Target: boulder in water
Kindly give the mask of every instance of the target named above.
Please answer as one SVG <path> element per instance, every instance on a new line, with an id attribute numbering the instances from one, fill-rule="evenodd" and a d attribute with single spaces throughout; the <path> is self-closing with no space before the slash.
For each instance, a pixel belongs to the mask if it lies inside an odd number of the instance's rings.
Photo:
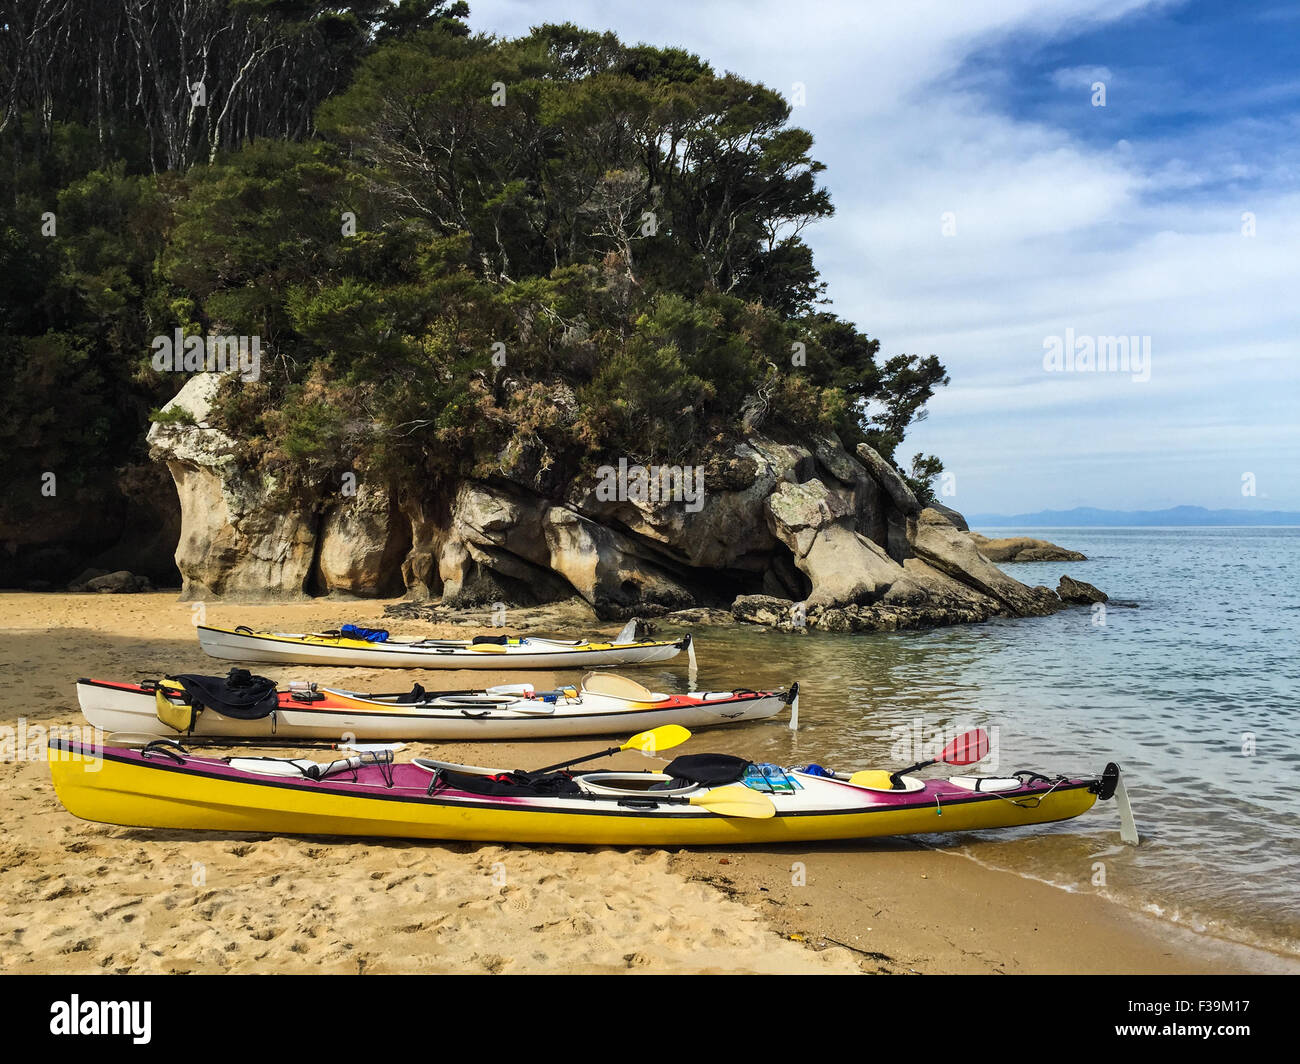
<path id="1" fill-rule="evenodd" d="M 1056 593 L 1063 602 L 1075 604 L 1087 604 L 1110 601 L 1108 595 L 1089 583 L 1076 580 L 1066 575 L 1062 575 Z"/>

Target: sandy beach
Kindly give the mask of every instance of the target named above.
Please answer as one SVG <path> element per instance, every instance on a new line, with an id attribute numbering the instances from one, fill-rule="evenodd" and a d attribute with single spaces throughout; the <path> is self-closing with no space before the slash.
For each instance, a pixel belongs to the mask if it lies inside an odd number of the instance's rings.
<path id="1" fill-rule="evenodd" d="M 10 973 L 181 972 L 452 972 L 1039 973 L 1300 971 L 1297 960 L 1231 945 L 1128 912 L 1097 894 L 1070 893 L 910 841 L 722 853 L 585 850 L 146 831 L 86 823 L 66 814 L 55 798 L 45 766 L 22 752 L 6 765 L 1 799 L 7 829 L 0 844 L 0 969 Z M 200 653 L 192 631 L 193 608 L 170 593 L 126 596 L 4 593 L 0 603 L 0 727 L 82 725 L 73 685 L 80 676 L 132 680 L 181 671 L 223 672 L 227 666 Z M 206 621 L 311 630 L 352 622 L 384 624 L 381 601 L 319 601 L 268 605 L 207 604 Z M 598 748 L 598 742 L 413 745 L 405 752 L 520 767 Z M 413 677 L 398 671 L 322 669 L 311 678 L 358 687 L 403 688 Z M 743 730 L 702 737 L 690 747 L 745 754 Z M 451 687 L 504 682 L 511 674 L 446 673 L 437 678 Z M 646 767 L 642 755 L 625 754 L 610 763 Z M 282 681 L 300 676 L 267 666 L 260 670 Z"/>

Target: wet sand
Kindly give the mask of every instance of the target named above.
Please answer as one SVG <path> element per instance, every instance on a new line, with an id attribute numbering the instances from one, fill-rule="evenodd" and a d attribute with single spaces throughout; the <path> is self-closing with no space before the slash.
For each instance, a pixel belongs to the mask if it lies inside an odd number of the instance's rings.
<path id="1" fill-rule="evenodd" d="M 78 821 L 57 804 L 44 763 L 20 758 L 0 766 L 6 831 L 0 844 L 0 969 L 9 972 L 822 972 L 971 973 L 1300 971 L 1297 960 L 1233 946 L 1128 912 L 1098 895 L 1064 892 L 910 840 L 774 850 L 657 852 L 302 838 L 129 829 Z M 181 671 L 223 673 L 228 666 L 200 653 L 193 631 L 194 608 L 169 593 L 130 596 L 0 593 L 0 727 L 82 725 L 73 685 L 80 676 L 133 681 Z M 286 630 L 319 630 L 350 621 L 433 635 L 453 635 L 465 629 L 384 620 L 381 602 L 318 601 L 275 605 L 206 604 L 206 624 L 246 623 Z M 280 681 L 303 677 L 360 689 L 401 689 L 413 682 L 457 688 L 521 680 L 517 673 L 285 668 L 256 667 Z M 598 740 L 501 744 L 412 744 L 402 754 L 528 768 L 601 747 Z M 707 732 L 689 748 L 745 754 L 745 728 Z M 625 753 L 608 764 L 645 768 L 659 762 Z M 544 673 L 527 677 L 540 686 L 576 676 Z"/>

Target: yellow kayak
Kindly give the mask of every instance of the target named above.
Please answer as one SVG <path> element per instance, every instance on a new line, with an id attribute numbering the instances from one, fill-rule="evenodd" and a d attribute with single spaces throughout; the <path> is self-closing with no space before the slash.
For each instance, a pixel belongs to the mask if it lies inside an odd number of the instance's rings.
<path id="1" fill-rule="evenodd" d="M 59 798 L 70 813 L 87 820 L 138 827 L 522 843 L 636 846 L 743 845 L 838 840 L 1035 825 L 1077 817 L 1116 790 L 1118 767 L 1092 778 L 1051 777 L 1025 772 L 1004 778 L 961 776 L 924 780 L 906 775 L 884 786 L 866 786 L 813 770 L 783 769 L 757 776 L 748 762 L 718 754 L 676 759 L 664 772 L 552 773 L 538 777 L 487 770 L 466 770 L 423 759 L 394 764 L 390 751 L 368 752 L 322 766 L 311 760 L 196 757 L 168 740 L 137 749 L 97 748 L 57 737 L 50 742 L 51 775 Z"/>

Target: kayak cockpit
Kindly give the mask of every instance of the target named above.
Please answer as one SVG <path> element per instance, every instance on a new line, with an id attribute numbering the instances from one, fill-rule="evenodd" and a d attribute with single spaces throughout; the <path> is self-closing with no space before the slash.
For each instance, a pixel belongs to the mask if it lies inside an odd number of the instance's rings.
<path id="1" fill-rule="evenodd" d="M 649 794 L 669 796 L 690 793 L 700 789 L 700 784 L 680 780 L 663 773 L 649 772 L 611 772 L 586 773 L 574 780 L 585 793 L 596 795 L 610 795 Z"/>

